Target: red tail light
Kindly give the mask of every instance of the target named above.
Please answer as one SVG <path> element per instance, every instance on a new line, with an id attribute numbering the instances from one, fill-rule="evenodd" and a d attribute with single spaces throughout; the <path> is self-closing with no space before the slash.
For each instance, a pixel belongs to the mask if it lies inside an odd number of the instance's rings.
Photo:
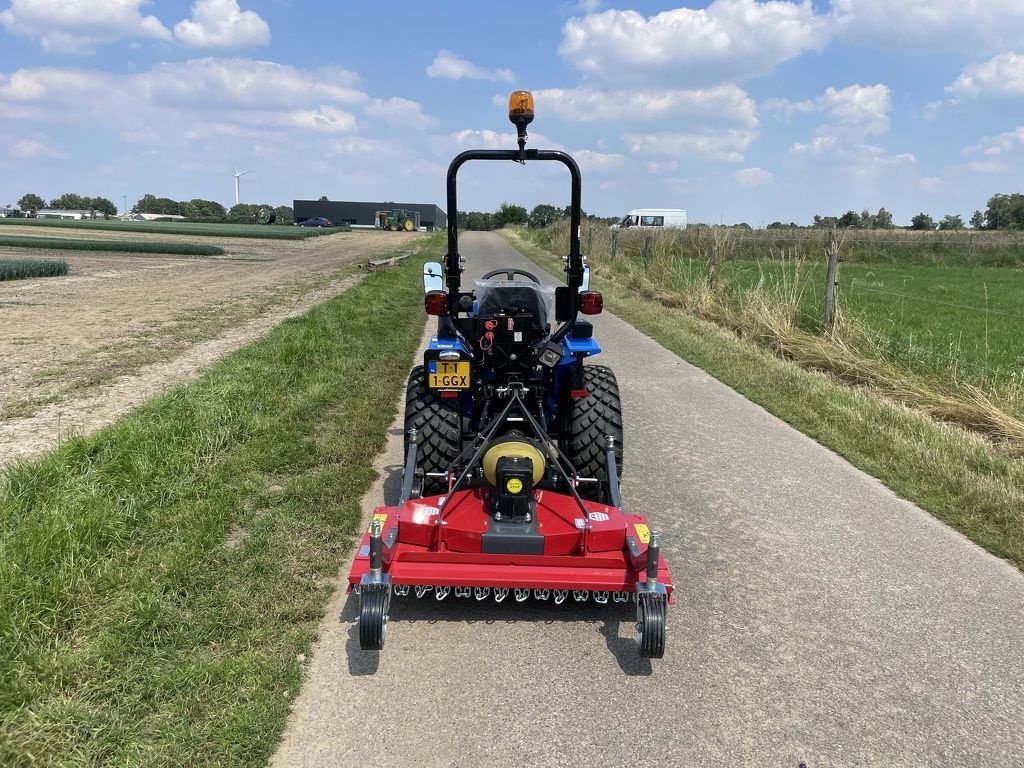
<path id="1" fill-rule="evenodd" d="M 448 314 L 448 297 L 446 293 L 442 291 L 430 291 L 425 294 L 424 303 L 427 314 L 435 316 L 444 316 Z"/>
<path id="2" fill-rule="evenodd" d="M 579 294 L 580 300 L 580 313 L 587 315 L 593 315 L 600 314 L 603 309 L 603 298 L 601 293 L 596 291 L 584 291 Z"/>

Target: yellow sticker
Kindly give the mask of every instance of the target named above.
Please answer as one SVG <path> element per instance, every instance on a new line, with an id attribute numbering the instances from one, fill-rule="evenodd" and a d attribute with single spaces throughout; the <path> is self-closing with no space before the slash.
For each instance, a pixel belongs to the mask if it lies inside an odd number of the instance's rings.
<path id="1" fill-rule="evenodd" d="M 519 478 L 513 477 L 508 480 L 506 486 L 507 491 L 512 494 L 519 494 L 523 489 L 523 481 Z"/>
<path id="2" fill-rule="evenodd" d="M 382 531 L 386 525 L 388 518 L 389 517 L 387 513 L 375 513 L 371 521 L 370 526 L 367 530 L 368 534 L 372 528 L 373 521 L 380 521 Z"/>
<path id="3" fill-rule="evenodd" d="M 634 526 L 638 539 L 645 544 L 649 544 L 650 538 L 650 532 L 649 527 L 645 524 L 636 523 Z"/>

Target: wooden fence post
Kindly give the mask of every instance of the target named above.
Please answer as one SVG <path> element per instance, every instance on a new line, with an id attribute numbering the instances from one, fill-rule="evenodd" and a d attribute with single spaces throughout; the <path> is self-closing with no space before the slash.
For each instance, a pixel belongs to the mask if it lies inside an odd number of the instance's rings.
<path id="1" fill-rule="evenodd" d="M 617 249 L 617 242 L 618 230 L 611 230 L 611 260 L 614 261 L 616 257 Z"/>
<path id="2" fill-rule="evenodd" d="M 834 230 L 830 229 L 828 233 L 828 243 L 826 247 L 826 252 L 828 260 L 826 278 L 826 288 L 824 308 L 824 328 L 827 333 L 832 333 L 835 325 L 836 303 L 836 290 L 838 283 L 838 269 L 840 249 L 840 244 L 836 239 Z"/>
<path id="3" fill-rule="evenodd" d="M 649 265 L 652 257 L 652 251 L 653 239 L 649 234 L 644 237 L 642 256 L 642 259 L 645 267 Z"/>
<path id="4" fill-rule="evenodd" d="M 587 230 L 587 247 L 586 251 L 588 255 L 593 253 L 593 227 L 588 225 Z"/>
<path id="5" fill-rule="evenodd" d="M 707 285 L 709 289 L 714 289 L 716 281 L 716 267 L 718 258 L 719 242 L 717 234 L 713 240 L 712 247 L 708 250 L 707 269 Z"/>

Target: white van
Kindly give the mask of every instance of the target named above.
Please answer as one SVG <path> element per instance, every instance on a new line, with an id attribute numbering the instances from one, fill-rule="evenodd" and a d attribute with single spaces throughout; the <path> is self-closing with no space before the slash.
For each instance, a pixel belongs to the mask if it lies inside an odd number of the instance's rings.
<path id="1" fill-rule="evenodd" d="M 643 208 L 630 210 L 613 228 L 626 228 L 637 227 L 641 228 L 660 227 L 685 229 L 687 225 L 686 209 Z"/>

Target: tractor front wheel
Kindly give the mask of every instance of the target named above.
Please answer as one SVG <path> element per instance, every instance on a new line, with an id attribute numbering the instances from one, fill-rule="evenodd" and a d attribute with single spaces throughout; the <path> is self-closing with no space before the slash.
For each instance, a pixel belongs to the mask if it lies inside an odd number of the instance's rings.
<path id="1" fill-rule="evenodd" d="M 405 452 L 408 453 L 409 433 L 411 429 L 417 429 L 417 468 L 426 473 L 448 473 L 461 451 L 461 416 L 459 399 L 443 399 L 434 391 L 428 388 L 424 366 L 417 366 L 412 369 L 407 386 L 404 427 L 405 431 Z M 423 480 L 423 495 L 434 495 L 446 492 L 448 487 L 446 478 L 425 476 Z"/>
<path id="2" fill-rule="evenodd" d="M 584 398 L 570 400 L 570 433 L 568 457 L 581 477 L 596 477 L 599 483 L 581 483 L 577 489 L 581 497 L 588 500 L 610 503 L 607 492 L 608 480 L 605 454 L 606 436 L 611 435 L 614 440 L 617 473 L 620 479 L 623 467 L 623 434 L 621 406 L 616 378 L 613 371 L 608 366 L 584 366 L 584 382 L 588 395 Z"/>

